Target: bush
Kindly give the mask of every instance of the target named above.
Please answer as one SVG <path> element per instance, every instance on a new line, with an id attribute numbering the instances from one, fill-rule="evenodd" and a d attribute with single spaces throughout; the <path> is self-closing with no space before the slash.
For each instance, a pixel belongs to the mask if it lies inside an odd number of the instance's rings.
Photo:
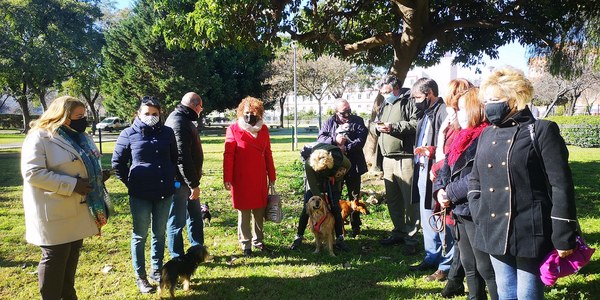
<path id="1" fill-rule="evenodd" d="M 549 120 L 556 122 L 559 126 L 561 130 L 561 134 L 567 144 L 573 145 L 586 148 L 593 147 L 600 147 L 600 116 L 590 116 L 580 115 L 578 116 L 557 116 L 546 118 Z"/>

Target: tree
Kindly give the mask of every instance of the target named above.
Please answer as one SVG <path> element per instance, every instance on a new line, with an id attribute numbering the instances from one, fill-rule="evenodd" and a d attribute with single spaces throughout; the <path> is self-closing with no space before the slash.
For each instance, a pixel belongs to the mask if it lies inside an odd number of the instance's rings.
<path id="1" fill-rule="evenodd" d="M 23 126 L 25 133 L 29 128 L 30 115 L 28 102 L 34 99 L 46 109 L 45 97 L 49 88 L 77 73 L 98 42 L 103 37 L 94 23 L 101 16 L 96 1 L 52 0 L 45 1 L 27 0 L 19 1 L 0 1 L 0 49 L 0 81 L 5 91 L 16 99 L 21 108 L 23 116 Z"/>
<path id="2" fill-rule="evenodd" d="M 104 65 L 103 72 L 103 91 L 106 95 L 104 105 L 107 110 L 129 120 L 138 108 L 140 98 L 145 95 L 153 95 L 161 98 L 168 112 L 178 103 L 185 92 L 194 91 L 203 96 L 205 113 L 235 107 L 244 96 L 251 95 L 260 97 L 263 90 L 262 83 L 262 75 L 270 56 L 258 50 L 239 50 L 229 47 L 206 49 L 168 49 L 160 32 L 155 31 L 152 26 L 158 16 L 148 1 L 138 1 L 130 16 L 106 32 L 107 45 L 103 50 Z"/>
<path id="3" fill-rule="evenodd" d="M 280 118 L 280 127 L 284 127 L 284 110 L 285 102 L 287 97 L 293 89 L 293 59 L 294 61 L 293 52 L 288 50 L 283 50 L 276 54 L 276 58 L 267 65 L 264 76 L 266 78 L 263 84 L 265 87 L 264 100 L 265 98 L 265 105 L 272 103 L 276 103 L 279 105 L 280 113 L 279 120 Z"/>

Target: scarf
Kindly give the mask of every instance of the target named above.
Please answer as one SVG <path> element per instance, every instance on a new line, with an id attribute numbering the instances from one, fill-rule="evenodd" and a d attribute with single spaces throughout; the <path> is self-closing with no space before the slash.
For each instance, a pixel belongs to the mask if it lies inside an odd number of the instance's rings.
<path id="1" fill-rule="evenodd" d="M 76 132 L 64 126 L 62 126 L 57 130 L 59 135 L 69 142 L 72 147 L 78 152 L 81 157 L 87 172 L 89 181 L 92 187 L 92 191 L 86 195 L 85 199 L 91 214 L 95 221 L 98 228 L 100 228 L 107 223 L 108 215 L 108 210 L 104 200 L 104 193 L 101 170 L 99 161 L 100 155 L 92 141 L 86 137 L 83 133 Z"/>
<path id="2" fill-rule="evenodd" d="M 450 149 L 448 153 L 448 165 L 452 167 L 461 155 L 481 133 L 489 124 L 486 122 L 484 122 L 479 125 L 473 128 L 462 129 L 455 138 Z"/>
<path id="3" fill-rule="evenodd" d="M 255 138 L 257 138 L 258 132 L 262 129 L 263 121 L 262 119 L 258 120 L 256 124 L 253 126 L 245 122 L 244 118 L 242 118 L 244 117 L 238 118 L 238 126 L 249 133 Z"/>

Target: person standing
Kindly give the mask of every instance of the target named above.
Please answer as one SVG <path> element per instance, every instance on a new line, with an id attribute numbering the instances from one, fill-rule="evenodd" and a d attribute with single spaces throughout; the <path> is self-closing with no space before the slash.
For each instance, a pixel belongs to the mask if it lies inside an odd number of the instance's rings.
<path id="1" fill-rule="evenodd" d="M 83 238 L 100 234 L 100 228 L 107 223 L 108 209 L 104 201 L 104 181 L 109 178 L 109 173 L 101 170 L 99 160 L 101 155 L 90 136 L 85 133 L 87 125 L 85 104 L 73 97 L 63 96 L 54 100 L 40 118 L 31 123 L 31 128 L 23 143 L 21 155 L 21 172 L 23 179 L 23 199 L 27 242 L 40 247 L 42 254 L 38 267 L 38 282 L 41 299 L 77 299 L 75 287 L 75 277 Z"/>
<path id="2" fill-rule="evenodd" d="M 468 299 L 488 299 L 485 290 L 487 284 L 491 300 L 498 299 L 495 277 L 489 255 L 472 247 L 471 241 L 475 235 L 475 226 L 468 205 L 467 197 L 468 191 L 468 177 L 471 172 L 477 148 L 478 139 L 482 132 L 488 125 L 484 115 L 483 106 L 478 97 L 479 90 L 473 87 L 457 95 L 458 101 L 458 109 L 456 113 L 457 120 L 461 128 L 456 135 L 451 145 L 446 158 L 433 187 L 433 195 L 441 206 L 452 210 L 456 225 L 458 247 L 455 251 L 453 266 L 458 258 L 456 254 L 460 252 L 460 260 L 466 274 L 467 283 L 469 292 Z M 463 292 L 461 276 L 460 283 L 456 282 L 451 284 L 449 275 L 448 284 L 460 285 Z"/>
<path id="3" fill-rule="evenodd" d="M 414 173 L 412 195 L 413 202 L 420 202 L 420 216 L 422 223 L 425 257 L 419 265 L 409 267 L 414 271 L 423 271 L 432 269 L 436 271 L 424 279 L 428 281 L 442 281 L 446 279 L 452 262 L 454 249 L 453 244 L 454 240 L 450 226 L 444 223 L 445 227 L 442 234 L 432 228 L 433 209 L 432 184 L 430 172 L 435 154 L 438 134 L 442 123 L 447 114 L 446 106 L 442 98 L 438 96 L 438 85 L 434 80 L 427 78 L 420 78 L 414 84 L 411 91 L 417 109 L 422 112 L 417 128 L 414 163 Z"/>
<path id="4" fill-rule="evenodd" d="M 383 171 L 388 210 L 394 227 L 390 236 L 380 241 L 381 244 L 386 246 L 404 243 L 406 247 L 404 253 L 408 255 L 415 255 L 418 242 L 415 236 L 418 231 L 419 221 L 418 206 L 411 202 L 411 189 L 413 177 L 413 148 L 415 141 L 415 133 L 418 117 L 418 112 L 414 104 L 408 97 L 410 89 L 401 89 L 401 82 L 394 76 L 388 76 L 382 85 L 380 92 L 385 99 L 377 116 L 375 129 L 378 136 L 377 156 L 382 158 L 377 160 L 379 166 Z"/>
<path id="5" fill-rule="evenodd" d="M 263 224 L 267 202 L 268 192 L 267 181 L 270 187 L 274 185 L 276 178 L 276 174 L 272 154 L 268 127 L 263 123 L 264 107 L 261 100 L 251 97 L 245 97 L 237 107 L 237 122 L 229 126 L 226 133 L 223 167 L 223 179 L 225 189 L 231 192 L 233 206 L 238 212 L 238 239 L 241 245 L 244 256 L 251 256 L 253 246 L 261 251 L 267 250 L 264 244 Z M 253 227 L 249 226 L 252 219 Z"/>
<path id="6" fill-rule="evenodd" d="M 133 229 L 131 241 L 131 248 L 132 262 L 136 277 L 136 283 L 141 293 L 155 292 L 155 287 L 148 282 L 145 266 L 145 245 L 148 235 L 149 224 L 152 224 L 151 263 L 152 271 L 149 277 L 159 285 L 164 255 L 166 226 L 169 212 L 175 190 L 174 184 L 177 160 L 177 146 L 174 131 L 160 122 L 160 104 L 157 98 L 144 96 L 141 101 L 137 116 L 134 120 L 132 125 L 121 132 L 116 143 L 112 158 L 112 166 L 116 171 L 116 177 L 124 183 L 128 190 Z"/>
<path id="7" fill-rule="evenodd" d="M 170 210 L 167 228 L 168 246 L 171 258 L 175 258 L 184 255 L 183 230 L 187 223 L 188 237 L 191 246 L 204 245 L 203 221 L 201 216 L 200 193 L 199 185 L 202 174 L 202 169 L 204 157 L 202 147 L 197 128 L 194 122 L 198 120 L 200 114 L 203 109 L 203 103 L 201 97 L 193 92 L 188 92 L 183 96 L 181 101 L 165 121 L 165 125 L 173 129 L 176 139 L 178 152 L 176 177 L 180 184 L 180 188 L 176 189 Z"/>
<path id="8" fill-rule="evenodd" d="M 353 115 L 349 104 L 346 99 L 337 99 L 335 102 L 335 114 L 324 123 L 317 138 L 317 142 L 335 145 L 339 147 L 345 155 L 349 158 L 351 165 L 343 180 L 342 187 L 345 185 L 347 190 L 347 199 L 352 200 L 360 196 L 361 184 L 361 175 L 367 171 L 367 166 L 363 150 L 367 138 L 368 132 L 363 119 L 359 116 Z M 355 236 L 359 234 L 361 222 L 358 214 L 351 214 L 351 218 L 350 222 Z"/>
<path id="9" fill-rule="evenodd" d="M 468 202 L 475 226 L 475 237 L 472 241 L 473 247 L 489 254 L 495 274 L 499 299 L 544 299 L 544 286 L 540 278 L 539 268 L 544 256 L 554 248 L 558 250 L 559 257 L 568 257 L 576 246 L 577 222 L 573 180 L 568 161 L 568 150 L 555 122 L 535 119 L 527 105 L 533 96 L 533 86 L 523 72 L 512 67 L 505 67 L 492 72 L 481 84 L 480 99 L 485 106 L 485 113 L 492 126 L 487 127 L 480 136 L 475 159 L 469 182 Z"/>

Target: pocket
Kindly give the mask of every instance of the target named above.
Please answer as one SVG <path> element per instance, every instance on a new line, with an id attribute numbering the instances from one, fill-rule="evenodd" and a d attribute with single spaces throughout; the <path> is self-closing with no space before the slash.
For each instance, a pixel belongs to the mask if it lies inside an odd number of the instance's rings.
<path id="1" fill-rule="evenodd" d="M 78 209 L 80 205 L 86 205 L 79 203 L 84 200 L 82 196 L 78 194 L 74 193 L 69 197 L 61 195 L 51 192 L 44 192 L 45 199 L 45 203 L 44 207 L 45 213 L 45 217 L 44 215 L 46 221 L 54 221 L 76 217 Z"/>
<path id="2" fill-rule="evenodd" d="M 535 200 L 533 201 L 532 210 L 532 222 L 533 232 L 535 236 L 543 236 L 544 234 L 544 230 L 542 204 L 542 200 Z"/>

